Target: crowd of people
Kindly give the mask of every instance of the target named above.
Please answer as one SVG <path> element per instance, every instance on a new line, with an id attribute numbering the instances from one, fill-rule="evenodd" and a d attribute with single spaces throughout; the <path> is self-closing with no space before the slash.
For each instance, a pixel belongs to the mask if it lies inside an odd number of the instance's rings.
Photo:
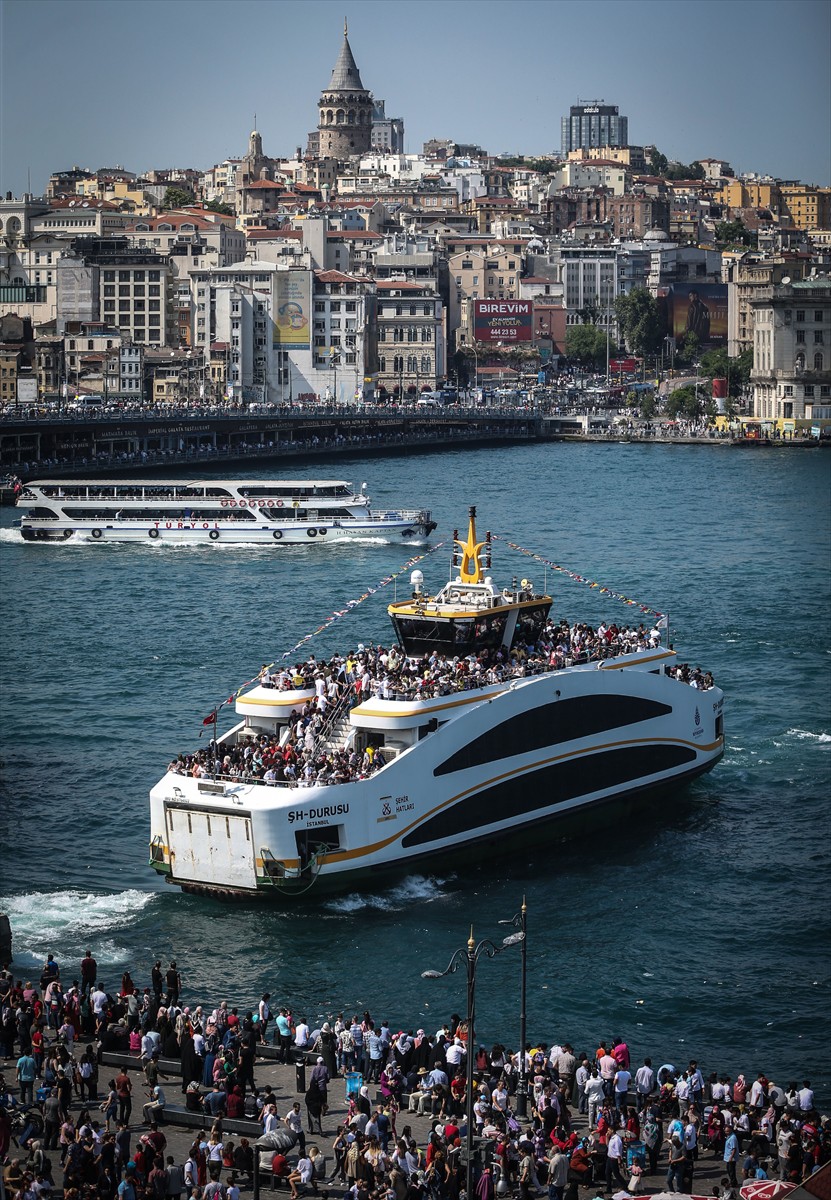
<path id="1" fill-rule="evenodd" d="M 334 785 L 366 778 L 386 763 L 383 746 L 370 743 L 360 751 L 352 744 L 336 745 L 327 737 L 336 715 L 347 707 L 374 698 L 389 700 L 426 700 L 566 668 L 579 663 L 599 662 L 622 654 L 643 653 L 661 646 L 661 629 L 601 622 L 597 627 L 548 620 L 535 643 L 504 649 L 483 649 L 475 654 L 452 656 L 438 651 L 419 657 L 408 657 L 400 647 L 364 646 L 322 662 L 311 654 L 305 661 L 275 670 L 263 666 L 259 679 L 262 686 L 284 692 L 301 691 L 311 692 L 274 734 L 247 728 L 233 744 L 213 742 L 192 753 L 181 753 L 167 765 L 169 773 L 290 786 Z M 704 691 L 715 686 L 712 674 L 684 663 L 669 668 L 673 677 Z"/>
<path id="2" fill-rule="evenodd" d="M 257 1153 L 261 1184 L 289 1188 L 292 1199 L 332 1187 L 349 1200 L 461 1200 L 467 1178 L 461 1152 L 467 1136 L 467 1028 L 456 1015 L 434 1032 L 408 1031 L 365 1013 L 336 1015 L 316 1028 L 265 993 L 256 1006 L 185 1004 L 179 968 L 156 961 L 143 988 L 125 970 L 120 989 L 107 990 L 90 950 L 67 985 L 51 953 L 37 985 L 0 972 L 1 1054 L 13 1063 L 14 1082 L 0 1078 L 0 1157 L 7 1200 L 46 1200 L 61 1187 L 67 1200 L 235 1200 L 251 1182 Z M 668 1190 L 689 1193 L 707 1155 L 716 1160 L 721 1178 L 718 1200 L 734 1200 L 743 1181 L 770 1178 L 797 1184 L 831 1159 L 831 1120 L 819 1116 L 809 1080 L 780 1086 L 761 1071 L 752 1079 L 703 1072 L 695 1060 L 682 1070 L 666 1063 L 656 1071 L 649 1056 L 636 1068 L 625 1040 L 615 1036 L 588 1053 L 576 1053 L 568 1042 L 527 1044 L 523 1060 L 504 1046 L 474 1046 L 472 1112 L 476 1152 L 473 1176 L 477 1200 L 512 1194 L 524 1200 L 546 1192 L 550 1200 L 577 1200 L 580 1187 L 636 1194 L 653 1178 Z M 270 1086 L 256 1087 L 255 1069 L 266 1042 L 283 1063 L 300 1058 L 313 1064 L 303 1100 L 282 1104 Z M 166 1094 L 179 1086 L 185 1109 L 203 1113 L 205 1129 L 192 1140 L 187 1156 L 172 1154 L 164 1130 L 176 1118 Z M 348 1103 L 329 1146 L 307 1145 L 306 1134 L 323 1138 L 333 1079 L 346 1077 Z M 136 1060 L 147 1096 L 139 1121 L 130 1071 L 104 1067 L 102 1053 L 124 1051 Z M 254 1137 L 231 1138 L 224 1123 L 247 1117 Z M 414 1135 L 413 1122 L 430 1117 L 426 1138 Z M 380 1091 L 374 1103 L 369 1094 L 372 1082 Z"/>

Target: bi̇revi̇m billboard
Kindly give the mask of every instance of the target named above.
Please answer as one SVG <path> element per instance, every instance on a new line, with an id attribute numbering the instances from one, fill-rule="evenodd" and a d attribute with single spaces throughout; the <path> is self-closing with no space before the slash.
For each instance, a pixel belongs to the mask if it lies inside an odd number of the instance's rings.
<path id="1" fill-rule="evenodd" d="M 533 302 L 529 300 L 474 300 L 474 341 L 493 344 L 528 342 L 532 341 L 533 317 Z"/>

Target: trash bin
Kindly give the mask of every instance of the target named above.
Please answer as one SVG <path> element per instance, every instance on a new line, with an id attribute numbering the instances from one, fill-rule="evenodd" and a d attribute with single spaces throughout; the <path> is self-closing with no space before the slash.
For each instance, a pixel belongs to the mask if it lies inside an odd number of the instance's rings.
<path id="1" fill-rule="evenodd" d="M 351 1098 L 357 1098 L 363 1085 L 363 1075 L 359 1072 L 347 1072 L 345 1076 L 346 1094 L 346 1099 L 347 1103 Z"/>
<path id="2" fill-rule="evenodd" d="M 299 1093 L 306 1093 L 306 1082 L 305 1059 L 302 1059 L 296 1063 L 296 1091 Z"/>

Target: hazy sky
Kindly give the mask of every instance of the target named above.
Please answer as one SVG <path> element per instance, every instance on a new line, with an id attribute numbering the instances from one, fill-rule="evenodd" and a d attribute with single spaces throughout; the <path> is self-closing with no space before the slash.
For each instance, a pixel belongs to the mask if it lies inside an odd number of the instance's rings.
<path id="1" fill-rule="evenodd" d="M 42 192 L 51 171 L 75 165 L 92 168 L 119 164 L 136 171 L 180 165 L 204 169 L 226 157 L 243 155 L 255 112 L 267 155 L 290 155 L 317 124 L 316 103 L 340 49 L 344 15 L 364 86 L 387 102 L 387 114 L 405 118 L 406 148 L 416 152 L 430 136 L 477 142 L 492 153 L 560 151 L 560 118 L 579 100 L 605 99 L 628 117 L 631 142 L 656 144 L 671 158 L 725 157 L 737 168 L 828 185 L 831 171 L 831 2 L 825 0 L 332 0 L 0 0 L 0 189 L 16 192 Z"/>

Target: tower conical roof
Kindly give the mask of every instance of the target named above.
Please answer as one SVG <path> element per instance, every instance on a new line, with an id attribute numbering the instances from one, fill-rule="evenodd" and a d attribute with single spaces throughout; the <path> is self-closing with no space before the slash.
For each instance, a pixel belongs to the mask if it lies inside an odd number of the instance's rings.
<path id="1" fill-rule="evenodd" d="M 349 43 L 347 34 L 345 29 L 343 43 L 329 83 L 329 90 L 333 91 L 342 90 L 355 90 L 364 91 L 359 71 L 354 59 Z"/>

